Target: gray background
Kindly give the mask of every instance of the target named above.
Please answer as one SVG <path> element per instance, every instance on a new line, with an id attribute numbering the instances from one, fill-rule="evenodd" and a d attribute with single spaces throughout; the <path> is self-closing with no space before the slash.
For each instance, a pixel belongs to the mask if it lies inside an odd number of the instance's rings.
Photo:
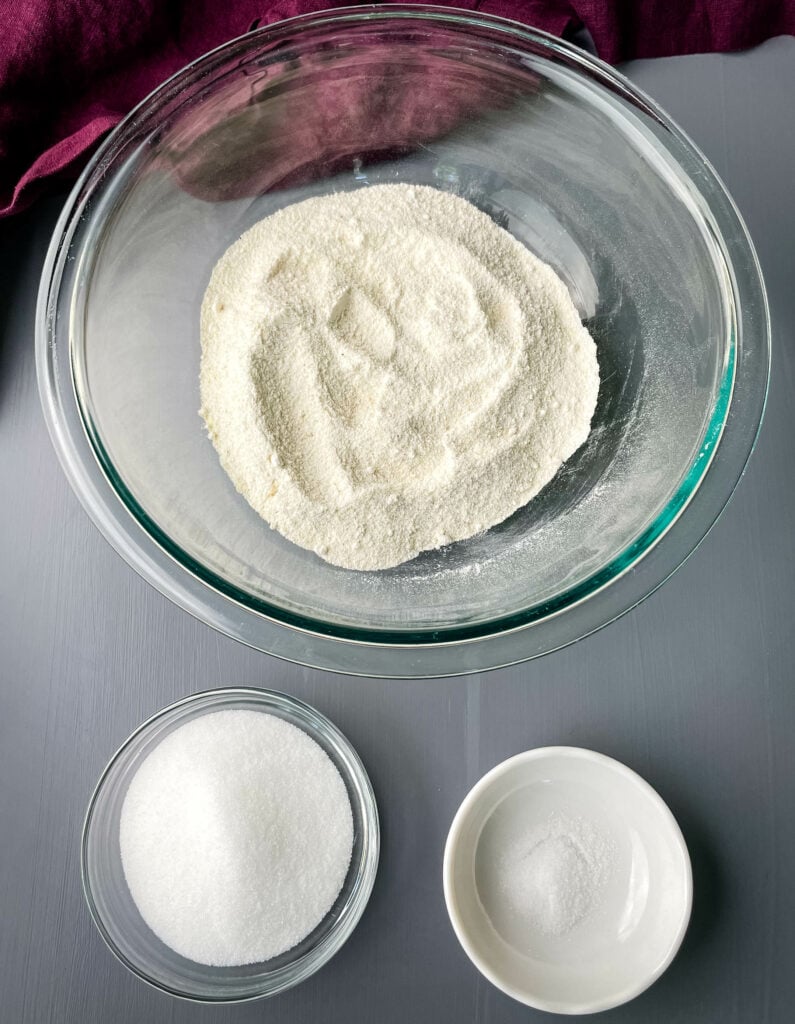
<path id="1" fill-rule="evenodd" d="M 47 437 L 36 393 L 33 351 L 34 300 L 40 269 L 59 203 L 50 201 L 0 227 L 0 488 L 0 1020 L 3 1024 L 193 1022 L 506 1022 L 552 1019 L 514 1003 L 479 977 L 456 942 L 446 916 L 440 881 L 441 854 L 450 820 L 467 789 L 493 764 L 522 749 L 550 743 L 585 744 L 625 761 L 654 784 L 678 817 L 691 851 L 696 884 L 693 920 L 680 955 L 665 976 L 635 1002 L 599 1017 L 607 1022 L 791 1022 L 795 1003 L 795 880 L 793 792 L 795 756 L 793 480 L 795 283 L 793 279 L 795 120 L 795 39 L 777 39 L 748 54 L 636 62 L 625 70 L 678 120 L 710 158 L 734 195 L 757 243 L 770 294 L 775 346 L 771 394 L 762 438 L 734 501 L 698 551 L 663 589 L 622 620 L 580 644 L 525 666 L 468 679 L 384 682 L 337 677 L 284 664 L 225 639 L 172 605 L 136 576 L 99 536 L 67 486 Z M 383 817 L 383 856 L 373 896 L 360 925 L 338 956 L 300 988 L 263 1003 L 205 1009 L 171 1000 L 133 979 L 105 949 L 83 905 L 77 856 L 84 805 L 107 758 L 140 721 L 175 698 L 209 687 L 246 683 L 284 689 L 316 705 L 348 733 L 370 771 Z"/>

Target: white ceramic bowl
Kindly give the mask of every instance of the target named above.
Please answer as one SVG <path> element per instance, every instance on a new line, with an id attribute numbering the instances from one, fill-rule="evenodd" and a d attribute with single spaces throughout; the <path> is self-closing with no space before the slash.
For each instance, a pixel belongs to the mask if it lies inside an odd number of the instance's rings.
<path id="1" fill-rule="evenodd" d="M 444 894 L 453 928 L 468 956 L 489 981 L 513 998 L 538 1009 L 565 1014 L 582 1014 L 605 1010 L 631 1000 L 654 982 L 671 963 L 685 934 L 692 906 L 692 873 L 686 845 L 675 819 L 658 794 L 630 768 L 604 755 L 575 747 L 548 747 L 526 751 L 496 766 L 473 787 L 459 808 L 449 832 L 444 857 Z M 604 871 L 590 910 L 568 931 L 540 927 L 515 901 L 510 904 L 494 870 L 495 854 L 550 827 L 549 822 L 566 823 L 594 839 Z"/>

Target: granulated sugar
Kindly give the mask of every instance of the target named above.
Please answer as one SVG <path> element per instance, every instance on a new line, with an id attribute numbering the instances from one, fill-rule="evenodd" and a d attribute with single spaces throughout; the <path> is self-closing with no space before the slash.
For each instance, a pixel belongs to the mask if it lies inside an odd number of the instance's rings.
<path id="1" fill-rule="evenodd" d="M 224 469 L 251 506 L 281 534 L 335 564 L 354 569 L 381 569 L 488 529 L 528 502 L 587 439 L 600 385 L 595 346 L 559 276 L 518 241 L 466 200 L 428 187 L 381 185 L 296 203 L 259 222 L 227 250 L 215 268 L 202 305 L 201 412 Z"/>
<path id="2" fill-rule="evenodd" d="M 340 774 L 320 746 L 300 729 L 270 714 L 247 710 L 225 710 L 202 715 L 173 731 L 147 756 L 130 783 L 121 812 L 120 841 L 123 869 L 130 892 L 145 922 L 164 943 L 180 954 L 199 963 L 216 966 L 242 965 L 267 960 L 295 946 L 317 926 L 332 906 L 346 878 L 353 844 L 353 819 L 346 788 Z"/>

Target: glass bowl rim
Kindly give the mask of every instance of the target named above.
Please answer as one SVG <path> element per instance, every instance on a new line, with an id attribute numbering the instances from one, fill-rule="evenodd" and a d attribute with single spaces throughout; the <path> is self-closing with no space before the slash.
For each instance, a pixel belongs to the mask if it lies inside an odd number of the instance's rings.
<path id="1" fill-rule="evenodd" d="M 127 561 L 167 596 L 213 626 L 250 645 L 290 660 L 355 674 L 401 675 L 393 671 L 382 672 L 377 655 L 362 665 L 361 650 L 398 652 L 409 650 L 428 652 L 433 664 L 407 674 L 414 676 L 450 675 L 513 663 L 559 648 L 607 624 L 654 591 L 689 556 L 717 518 L 741 476 L 761 426 L 769 375 L 770 324 L 759 262 L 739 212 L 713 168 L 684 132 L 645 94 L 609 65 L 553 35 L 504 18 L 444 7 L 399 4 L 340 8 L 295 16 L 233 39 L 191 62 L 146 97 L 109 135 L 76 183 L 55 230 L 42 275 L 37 313 L 36 340 L 39 386 L 48 427 L 68 479 L 93 520 Z M 55 307 L 60 297 L 65 257 L 84 206 L 98 182 L 90 180 L 98 169 L 112 165 L 113 149 L 141 116 L 159 110 L 184 84 L 257 39 L 289 37 L 304 30 L 365 22 L 394 23 L 408 18 L 504 34 L 506 44 L 541 46 L 553 58 L 565 60 L 652 117 L 705 171 L 699 186 L 683 173 L 712 218 L 715 240 L 730 272 L 729 288 L 737 326 L 751 334 L 763 352 L 762 365 L 748 370 L 737 359 L 737 340 L 734 330 L 729 340 L 730 356 L 698 454 L 673 495 L 651 523 L 603 568 L 546 603 L 475 623 L 404 630 L 332 622 L 299 613 L 245 593 L 202 565 L 150 519 L 115 471 L 83 407 L 72 371 L 72 331 L 68 331 L 68 383 L 58 374 Z M 714 495 L 697 536 L 627 599 L 611 603 L 616 610 L 596 616 L 536 653 L 514 653 L 508 661 L 489 654 L 475 667 L 444 665 L 432 653 L 478 643 L 484 646 L 518 632 L 539 628 L 597 596 L 633 568 L 640 568 L 701 491 L 729 426 L 743 434 L 731 447 L 739 449 L 736 466 L 722 473 L 721 495 Z M 740 282 L 711 198 L 722 201 L 724 218 L 733 232 L 732 243 L 749 267 Z M 755 378 L 747 381 L 750 414 L 742 424 L 735 408 L 737 375 L 744 370 L 748 378 L 755 368 Z M 80 423 L 69 423 L 64 408 L 74 401 Z M 301 655 L 302 642 L 310 638 L 313 655 L 306 661 Z M 352 654 L 328 656 L 333 647 L 351 647 Z M 239 625 L 241 612 L 252 617 L 244 630 Z M 753 333 L 747 322 L 756 318 L 762 322 Z M 94 479 L 92 461 L 104 480 Z"/>
<path id="2" fill-rule="evenodd" d="M 376 799 L 368 773 L 354 746 L 334 723 L 311 705 L 285 692 L 258 687 L 236 686 L 215 688 L 190 694 L 158 710 L 139 725 L 114 752 L 103 769 L 89 799 L 81 831 L 80 866 L 83 894 L 93 922 L 107 948 L 135 976 L 157 990 L 186 1001 L 210 1005 L 250 1002 L 286 991 L 313 975 L 337 953 L 355 929 L 369 901 L 376 878 L 380 854 L 380 821 Z M 165 719 L 170 717 L 175 728 L 192 711 L 205 707 L 208 714 L 242 700 L 261 705 L 264 713 L 275 708 L 285 713 L 288 722 L 300 728 L 315 741 L 320 735 L 334 750 L 340 763 L 335 765 L 346 782 L 346 789 L 354 791 L 358 798 L 355 802 L 362 822 L 363 844 L 358 870 L 352 862 L 346 874 L 346 883 L 356 869 L 354 897 L 343 915 L 337 919 L 318 945 L 278 969 L 275 983 L 241 995 L 226 994 L 215 997 L 172 987 L 156 979 L 129 957 L 115 942 L 95 901 L 88 860 L 88 846 L 98 802 L 112 780 L 111 775 L 121 759 L 132 750 Z"/>

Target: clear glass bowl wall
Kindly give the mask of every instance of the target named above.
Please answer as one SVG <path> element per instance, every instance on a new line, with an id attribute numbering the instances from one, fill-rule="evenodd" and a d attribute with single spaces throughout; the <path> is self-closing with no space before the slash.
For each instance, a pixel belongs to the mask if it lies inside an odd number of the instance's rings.
<path id="1" fill-rule="evenodd" d="M 120 551 L 155 584 L 203 619 L 264 650 L 324 667 L 386 675 L 426 675 L 483 669 L 545 652 L 592 630 L 636 603 L 676 568 L 710 527 L 740 475 L 760 422 L 767 377 L 767 319 L 762 285 L 751 244 L 728 196 L 698 152 L 655 107 L 612 70 L 564 43 L 506 22 L 441 11 L 393 8 L 302 17 L 240 39 L 196 62 L 156 93 L 116 131 L 77 187 L 54 240 L 42 292 L 39 350 L 45 409 L 63 463 L 90 512 Z M 199 420 L 199 306 L 214 263 L 240 234 L 269 213 L 305 197 L 386 182 L 420 183 L 455 192 L 485 211 L 560 273 L 597 345 L 602 384 L 590 439 L 540 495 L 504 523 L 479 536 L 381 573 L 360 573 L 337 568 L 281 538 L 250 509 L 226 477 Z M 649 569 L 633 581 L 619 579 L 646 555 Z"/>

